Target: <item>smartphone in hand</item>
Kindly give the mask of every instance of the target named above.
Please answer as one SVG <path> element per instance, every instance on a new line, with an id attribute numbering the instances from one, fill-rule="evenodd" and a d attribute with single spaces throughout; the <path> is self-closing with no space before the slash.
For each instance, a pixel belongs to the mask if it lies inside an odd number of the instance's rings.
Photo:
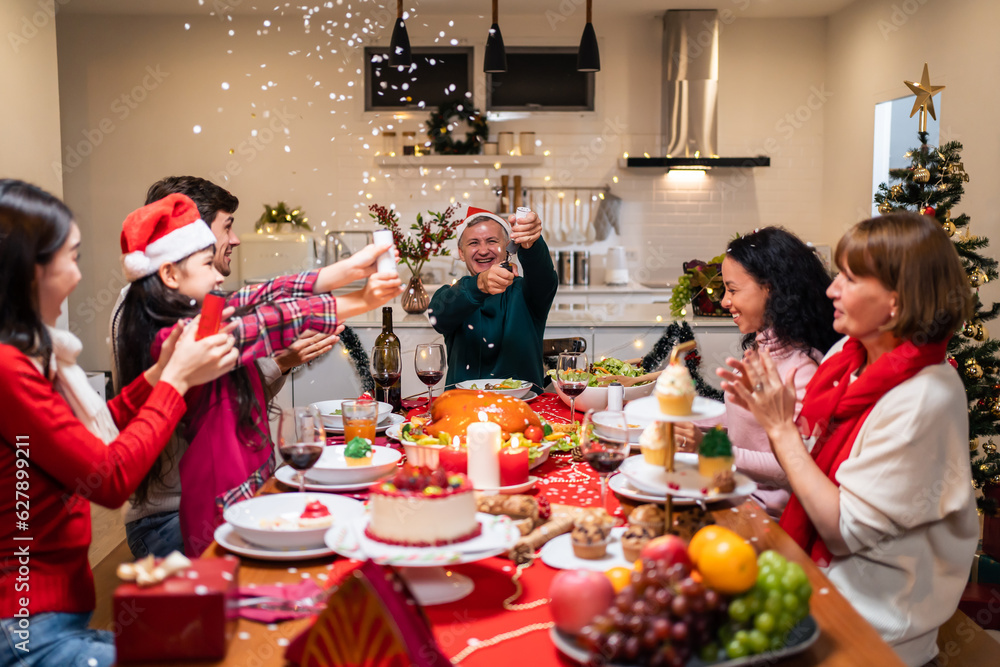
<path id="1" fill-rule="evenodd" d="M 206 295 L 203 302 L 199 324 L 195 339 L 200 340 L 205 337 L 213 335 L 218 332 L 221 326 L 221 320 L 222 312 L 225 306 L 225 297 L 223 293 L 218 291 L 213 290 Z"/>

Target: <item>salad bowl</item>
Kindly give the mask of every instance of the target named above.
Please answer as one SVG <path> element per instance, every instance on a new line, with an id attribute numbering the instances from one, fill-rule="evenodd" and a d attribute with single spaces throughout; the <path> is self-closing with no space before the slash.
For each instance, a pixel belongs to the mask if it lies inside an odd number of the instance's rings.
<path id="1" fill-rule="evenodd" d="M 491 378 L 462 381 L 456 384 L 456 388 L 486 391 L 511 396 L 515 398 L 522 398 L 532 391 L 532 383 L 527 381 L 519 380 L 511 378 L 503 379 Z"/>

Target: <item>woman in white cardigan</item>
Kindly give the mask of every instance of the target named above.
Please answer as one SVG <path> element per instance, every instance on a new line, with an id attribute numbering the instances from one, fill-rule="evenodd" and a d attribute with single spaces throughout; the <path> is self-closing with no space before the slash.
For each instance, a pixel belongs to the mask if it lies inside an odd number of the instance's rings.
<path id="1" fill-rule="evenodd" d="M 826 293 L 834 303 L 834 329 L 847 337 L 830 350 L 807 388 L 797 426 L 793 417 L 795 406 L 793 374 L 781 379 L 766 351 L 726 363 L 741 374 L 723 372 L 728 399 L 749 409 L 768 435 L 774 453 L 787 474 L 793 493 L 780 525 L 808 552 L 842 593 L 909 665 L 922 665 L 936 655 L 937 628 L 954 613 L 967 580 L 979 534 L 968 451 L 968 400 L 956 369 L 945 360 L 947 341 L 971 312 L 967 277 L 952 243 L 934 219 L 911 213 L 895 213 L 860 222 L 841 239 L 834 255 L 840 272 Z M 810 454 L 802 434 L 816 439 Z"/>

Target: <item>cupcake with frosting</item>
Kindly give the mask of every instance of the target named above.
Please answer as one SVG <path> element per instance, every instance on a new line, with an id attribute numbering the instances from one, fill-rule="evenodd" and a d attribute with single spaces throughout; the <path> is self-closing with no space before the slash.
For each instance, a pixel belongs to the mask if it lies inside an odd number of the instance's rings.
<path id="1" fill-rule="evenodd" d="M 653 422 L 645 428 L 640 436 L 639 445 L 645 461 L 650 464 L 662 467 L 665 465 L 667 453 L 667 430 L 664 424 L 659 422 Z"/>
<path id="2" fill-rule="evenodd" d="M 679 416 L 691 414 L 691 407 L 694 403 L 695 392 L 694 383 L 686 366 L 678 362 L 674 362 L 666 367 L 656 380 L 656 397 L 660 404 L 660 412 L 668 415 Z"/>
<path id="3" fill-rule="evenodd" d="M 720 427 L 715 427 L 704 434 L 702 441 L 699 447 L 698 460 L 699 474 L 711 480 L 719 473 L 732 471 L 734 464 L 734 458 L 731 442 L 726 432 Z"/>
<path id="4" fill-rule="evenodd" d="M 654 537 L 662 535 L 665 529 L 665 513 L 660 507 L 654 504 L 647 504 L 636 507 L 628 516 L 628 522 L 630 526 L 637 526 L 648 529 Z"/>

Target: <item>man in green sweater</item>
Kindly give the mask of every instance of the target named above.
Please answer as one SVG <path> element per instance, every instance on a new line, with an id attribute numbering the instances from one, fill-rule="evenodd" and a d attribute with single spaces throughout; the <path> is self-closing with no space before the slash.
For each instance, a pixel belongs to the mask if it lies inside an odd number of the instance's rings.
<path id="1" fill-rule="evenodd" d="M 539 391 L 545 384 L 542 353 L 542 342 L 547 316 L 558 287 L 558 280 L 547 246 L 541 236 L 541 223 L 534 211 L 518 222 L 513 215 L 506 221 L 493 213 L 471 208 L 466 220 L 458 230 L 458 253 L 472 275 L 460 279 L 453 285 L 440 288 L 434 293 L 428 312 L 432 326 L 445 337 L 448 357 L 447 386 L 466 380 L 494 378 L 498 379 L 513 378 L 531 382 Z M 508 241 L 518 244 L 517 255 L 525 275 L 519 277 L 516 264 L 508 270 L 501 265 L 507 258 Z"/>

